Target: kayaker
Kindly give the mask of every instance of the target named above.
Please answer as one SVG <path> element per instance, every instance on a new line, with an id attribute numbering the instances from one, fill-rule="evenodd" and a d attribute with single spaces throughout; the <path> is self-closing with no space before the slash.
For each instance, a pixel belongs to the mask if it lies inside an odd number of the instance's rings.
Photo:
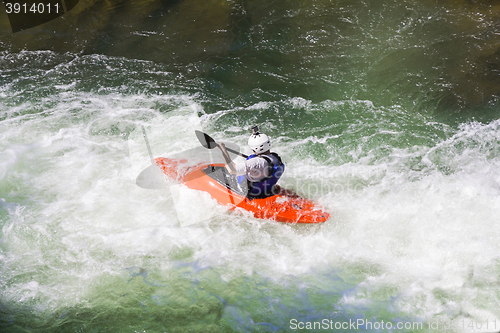
<path id="1" fill-rule="evenodd" d="M 254 154 L 251 155 L 243 162 L 235 164 L 229 157 L 228 153 L 223 143 L 219 143 L 218 146 L 221 150 L 226 162 L 226 168 L 230 174 L 238 175 L 238 181 L 243 188 L 247 186 L 247 197 L 264 197 L 272 195 L 276 193 L 276 185 L 279 179 L 283 174 L 285 167 L 279 155 L 270 151 L 271 144 L 270 139 L 266 134 L 260 133 L 258 127 L 256 126 L 252 128 L 252 134 L 248 140 L 248 144 Z"/>

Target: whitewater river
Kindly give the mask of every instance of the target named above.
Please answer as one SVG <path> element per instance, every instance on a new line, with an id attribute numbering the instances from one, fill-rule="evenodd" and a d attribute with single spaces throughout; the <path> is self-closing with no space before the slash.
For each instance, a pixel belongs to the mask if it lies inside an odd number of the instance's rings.
<path id="1" fill-rule="evenodd" d="M 13 33 L 1 3 L 0 21 L 0 332 L 500 332 L 500 5 L 499 1 L 349 0 L 274 0 L 80 1 L 69 13 L 39 26 Z M 172 186 L 153 191 L 136 186 L 136 176 L 151 163 L 142 130 L 147 134 L 155 158 L 201 149 L 193 130 L 201 130 L 222 141 L 239 145 L 244 153 L 251 127 L 257 125 L 272 138 L 273 150 L 279 153 L 288 167 L 280 183 L 323 206 L 332 215 L 324 224 L 298 225 L 263 220 L 216 205 L 206 194 Z"/>

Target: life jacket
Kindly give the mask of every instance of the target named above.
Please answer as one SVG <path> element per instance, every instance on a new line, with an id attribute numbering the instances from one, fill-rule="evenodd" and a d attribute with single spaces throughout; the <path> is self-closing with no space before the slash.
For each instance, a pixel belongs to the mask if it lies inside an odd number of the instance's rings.
<path id="1" fill-rule="evenodd" d="M 278 154 L 274 153 L 269 153 L 278 159 L 279 164 L 274 164 L 270 158 L 264 155 L 257 155 L 253 154 L 248 156 L 247 160 L 257 157 L 263 158 L 267 161 L 269 168 L 268 172 L 268 176 L 258 182 L 252 182 L 247 179 L 246 176 L 239 176 L 238 180 L 241 185 L 246 179 L 248 190 L 247 196 L 251 198 L 267 197 L 273 195 L 273 190 L 280 177 L 281 177 L 285 169 L 285 166 L 282 161 Z"/>

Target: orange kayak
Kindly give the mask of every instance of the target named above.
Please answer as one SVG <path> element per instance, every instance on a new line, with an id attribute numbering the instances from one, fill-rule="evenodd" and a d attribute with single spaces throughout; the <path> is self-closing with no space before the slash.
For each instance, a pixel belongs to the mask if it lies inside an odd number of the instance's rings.
<path id="1" fill-rule="evenodd" d="M 227 174 L 223 164 L 206 164 L 188 165 L 187 160 L 181 160 L 165 158 L 160 157 L 155 159 L 156 164 L 162 171 L 168 180 L 180 182 L 192 189 L 199 190 L 207 192 L 222 205 L 228 205 L 232 210 L 240 208 L 250 212 L 257 218 L 275 220 L 275 221 L 291 223 L 318 223 L 325 222 L 331 215 L 325 211 L 320 207 L 309 200 L 300 197 L 292 191 L 279 187 L 276 195 L 264 198 L 256 198 L 250 199 L 246 197 L 244 192 L 240 189 L 234 176 Z"/>

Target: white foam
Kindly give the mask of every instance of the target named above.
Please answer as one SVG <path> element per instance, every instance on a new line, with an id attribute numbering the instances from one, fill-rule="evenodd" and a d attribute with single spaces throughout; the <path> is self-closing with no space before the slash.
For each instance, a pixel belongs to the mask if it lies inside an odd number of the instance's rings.
<path id="1" fill-rule="evenodd" d="M 210 201 L 203 203 L 200 194 L 189 192 L 185 199 L 175 193 L 176 202 L 168 191 L 143 190 L 135 185 L 135 176 L 150 162 L 142 133 L 135 128 L 146 127 L 154 156 L 173 154 L 199 146 L 192 132 L 211 117 L 198 118 L 201 106 L 188 96 L 177 97 L 102 95 L 61 92 L 61 101 L 41 114 L 13 117 L 1 123 L 2 179 L 1 209 L 8 212 L 2 216 L 3 286 L 3 298 L 26 303 L 31 299 L 46 300 L 50 307 L 77 304 L 80 300 L 92 297 L 89 286 L 104 274 L 119 275 L 124 268 L 141 265 L 149 269 L 168 270 L 175 263 L 170 254 L 180 248 L 191 249 L 183 260 L 216 268 L 224 278 L 256 273 L 279 280 L 287 276 L 314 273 L 323 269 L 337 269 L 360 280 L 360 286 L 344 298 L 345 305 L 395 297 L 397 306 L 412 315 L 425 317 L 448 313 L 450 318 L 458 318 L 465 311 L 475 317 L 493 319 L 496 299 L 484 285 L 494 285 L 498 275 L 496 264 L 500 251 L 497 218 L 500 213 L 500 158 L 492 148 L 497 142 L 497 123 L 464 125 L 434 147 L 395 148 L 382 157 L 371 151 L 340 165 L 297 158 L 288 164 L 283 183 L 318 201 L 330 211 L 333 217 L 320 226 L 296 226 L 255 219 L 248 214 L 226 210 Z M 335 136 L 312 136 L 295 144 L 282 141 L 284 154 L 291 154 L 292 148 L 303 149 L 312 141 L 322 143 Z M 155 103 L 168 103 L 180 104 L 165 116 L 156 111 Z M 301 184 L 318 184 L 319 191 L 301 189 Z M 178 212 L 187 213 L 186 217 L 179 227 Z M 23 274 L 22 282 L 14 283 L 16 276 Z M 201 219 L 206 222 L 200 225 L 190 224 Z M 121 134 L 130 131 L 127 142 Z M 244 144 L 246 137 L 236 138 Z M 8 113 L 18 112 L 14 106 Z M 422 164 L 409 162 L 420 159 Z"/>

